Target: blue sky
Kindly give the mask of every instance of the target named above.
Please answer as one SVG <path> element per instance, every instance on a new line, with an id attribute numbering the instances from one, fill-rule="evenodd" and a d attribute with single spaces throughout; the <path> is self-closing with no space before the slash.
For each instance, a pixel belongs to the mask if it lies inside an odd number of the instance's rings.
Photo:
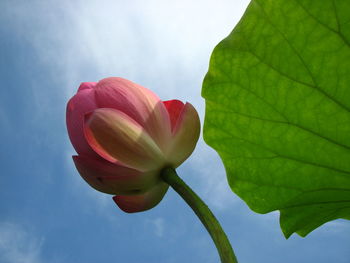
<path id="1" fill-rule="evenodd" d="M 160 204 L 152 210 L 136 214 L 126 214 L 119 210 L 109 196 L 93 190 L 80 178 L 71 160 L 74 151 L 69 142 L 65 125 L 65 109 L 67 100 L 74 94 L 80 82 L 97 80 L 110 76 L 118 76 L 130 79 L 153 90 L 164 100 L 176 98 L 193 103 L 200 113 L 202 121 L 204 116 L 204 102 L 200 95 L 202 80 L 207 70 L 210 54 L 215 45 L 231 31 L 243 13 L 248 1 L 231 0 L 201 1 L 121 0 L 33 1 L 0 0 L 0 72 L 1 78 L 0 101 L 1 144 L 0 149 L 1 174 L 0 183 L 0 263 L 34 263 L 119 262 L 126 263 L 219 262 L 218 255 L 208 234 L 193 213 L 175 192 L 170 190 Z M 286 241 L 279 227 L 278 212 L 262 215 L 250 211 L 246 204 L 231 192 L 227 184 L 223 167 L 216 153 L 201 140 L 193 155 L 178 170 L 179 174 L 206 202 L 222 224 L 240 261 L 245 263 L 266 262 L 336 262 L 341 263 L 350 262 L 350 224 L 342 219 L 328 223 L 304 238 L 294 235 Z"/>

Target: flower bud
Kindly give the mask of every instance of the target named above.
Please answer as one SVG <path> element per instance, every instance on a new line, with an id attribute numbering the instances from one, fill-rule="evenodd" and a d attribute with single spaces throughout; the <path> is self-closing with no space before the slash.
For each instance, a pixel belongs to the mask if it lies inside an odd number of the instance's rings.
<path id="1" fill-rule="evenodd" d="M 81 84 L 77 93 L 68 101 L 66 118 L 69 137 L 78 155 L 72 157 L 79 173 L 88 184 L 97 190 L 106 193 L 116 195 L 112 198 L 124 212 L 138 212 L 150 209 L 159 203 L 168 189 L 168 185 L 160 179 L 160 171 L 166 167 L 176 168 L 188 158 L 195 148 L 200 132 L 200 122 L 197 112 L 189 102 L 185 104 L 178 100 L 162 101 L 151 91 L 126 79 L 111 77 L 97 82 L 86 82 Z"/>

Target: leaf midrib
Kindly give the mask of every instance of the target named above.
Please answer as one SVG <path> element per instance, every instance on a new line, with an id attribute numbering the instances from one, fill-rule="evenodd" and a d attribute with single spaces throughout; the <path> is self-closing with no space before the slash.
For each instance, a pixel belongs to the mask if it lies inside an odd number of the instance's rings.
<path id="1" fill-rule="evenodd" d="M 276 158 L 282 158 L 296 161 L 302 163 L 310 165 L 327 169 L 340 173 L 341 173 L 341 175 L 347 178 L 350 174 L 350 171 L 348 171 L 329 166 L 316 163 L 294 157 L 279 154 L 272 150 L 266 147 L 256 143 L 243 138 L 238 137 L 233 135 L 224 129 L 224 127 L 220 127 L 220 130 L 225 132 L 230 138 L 227 139 L 238 139 L 256 146 L 261 148 L 274 154 L 275 154 Z M 211 122 L 207 119 L 206 122 L 209 123 L 217 128 L 219 128 L 215 123 Z M 222 149 L 217 149 L 218 152 L 222 151 L 220 150 Z M 212 139 L 211 139 L 211 141 L 216 141 Z"/>
<path id="2" fill-rule="evenodd" d="M 308 128 L 304 127 L 299 124 L 291 122 L 287 119 L 285 120 L 287 121 L 282 121 L 276 120 L 266 119 L 250 115 L 225 109 L 226 110 L 214 110 L 219 112 L 230 113 L 239 115 L 252 119 L 274 123 L 276 123 L 288 125 L 293 126 L 310 133 L 333 144 L 350 151 L 350 147 L 342 143 L 338 142 L 331 138 L 327 137 L 312 130 Z M 216 109 L 217 109 L 221 106 L 220 105 L 216 105 Z M 217 104 L 211 101 L 209 101 L 213 104 Z"/>
<path id="3" fill-rule="evenodd" d="M 276 30 L 289 46 L 293 51 L 294 53 L 299 59 L 308 73 L 309 77 L 313 80 L 313 85 L 309 84 L 306 85 L 317 90 L 325 96 L 336 103 L 343 108 L 349 112 L 350 112 L 350 108 L 342 103 L 326 92 L 317 85 L 317 82 L 315 77 L 312 73 L 310 69 L 303 58 L 289 40 L 276 26 L 269 18 L 265 11 L 262 7 L 259 1 L 255 1 L 255 2 L 262 12 L 262 13 L 265 17 L 266 21 Z M 249 41 L 246 41 L 248 45 L 249 45 Z M 288 77 L 292 80 L 294 80 L 292 78 Z M 272 68 L 271 66 L 267 64 L 269 66 Z M 280 71 L 275 70 L 278 72 Z"/>

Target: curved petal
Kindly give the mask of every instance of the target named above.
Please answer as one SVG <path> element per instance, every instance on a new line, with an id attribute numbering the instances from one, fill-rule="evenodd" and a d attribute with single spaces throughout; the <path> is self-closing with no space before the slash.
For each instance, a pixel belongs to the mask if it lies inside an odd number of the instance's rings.
<path id="1" fill-rule="evenodd" d="M 163 101 L 164 104 L 169 114 L 171 125 L 171 127 L 172 131 L 173 131 L 176 125 L 177 121 L 184 106 L 184 103 L 178 100 L 169 100 L 167 101 Z"/>
<path id="2" fill-rule="evenodd" d="M 200 134 L 200 122 L 198 114 L 194 107 L 190 103 L 186 103 L 182 109 L 179 115 L 173 130 L 173 136 L 171 140 L 171 144 L 169 150 L 166 155 L 168 159 L 175 169 L 178 166 L 188 158 L 194 150 Z"/>
<path id="3" fill-rule="evenodd" d="M 106 108 L 100 108 L 86 115 L 84 129 L 85 137 L 92 148 L 102 157 L 112 162 L 118 160 L 127 166 L 142 171 L 150 171 L 160 169 L 164 166 L 165 162 L 163 154 L 151 137 L 148 134 L 138 123 L 122 112 L 118 110 Z"/>
<path id="4" fill-rule="evenodd" d="M 98 83 L 94 82 L 85 82 L 81 83 L 81 84 L 78 89 L 78 92 L 82 91 L 80 90 L 89 89 L 93 89 L 96 85 Z"/>
<path id="5" fill-rule="evenodd" d="M 169 117 L 165 107 L 159 98 L 151 91 L 137 84 L 125 79 L 116 77 L 109 78 L 106 78 L 98 82 L 95 89 L 96 91 L 96 98 L 99 108 L 114 108 L 124 113 L 129 116 L 142 126 L 162 150 L 165 150 L 170 137 L 171 130 Z"/>
<path id="6" fill-rule="evenodd" d="M 161 182 L 153 188 L 144 194 L 128 196 L 114 196 L 113 199 L 120 209 L 128 213 L 132 213 L 144 211 L 148 210 L 154 207 L 161 201 L 168 189 L 169 185 L 165 183 Z"/>
<path id="7" fill-rule="evenodd" d="M 145 192 L 155 185 L 159 179 L 158 178 L 158 172 L 151 172 L 145 173 L 116 164 L 111 163 L 100 159 L 92 158 L 85 156 L 73 156 L 74 163 L 78 171 L 82 177 L 90 186 L 99 191 L 109 194 L 113 194 L 132 195 L 132 194 Z"/>
<path id="8" fill-rule="evenodd" d="M 93 157 L 97 155 L 91 148 L 86 141 L 83 130 L 84 122 L 84 115 L 88 112 L 94 111 L 97 107 L 95 100 L 94 90 L 88 87 L 82 83 L 80 87 L 80 91 L 72 97 L 69 101 L 67 105 L 66 112 L 66 121 L 68 133 L 73 146 L 78 154 L 85 154 Z"/>

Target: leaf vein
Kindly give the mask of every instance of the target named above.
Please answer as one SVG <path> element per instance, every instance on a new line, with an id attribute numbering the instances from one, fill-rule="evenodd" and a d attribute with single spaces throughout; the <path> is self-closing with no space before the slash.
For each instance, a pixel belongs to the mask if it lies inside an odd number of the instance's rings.
<path id="1" fill-rule="evenodd" d="M 293 208 L 303 207 L 308 206 L 320 205 L 325 204 L 331 204 L 346 203 L 350 203 L 350 200 L 336 200 L 334 201 L 327 201 L 313 202 L 301 204 L 290 205 L 278 208 L 280 210 L 288 209 Z"/>
<path id="2" fill-rule="evenodd" d="M 295 1 L 304 11 L 306 13 L 319 24 L 338 36 L 349 48 L 350 46 L 350 45 L 349 41 L 345 38 L 343 34 L 341 33 L 339 20 L 334 0 L 332 0 L 332 4 L 334 9 L 335 16 L 337 24 L 338 31 L 333 29 L 322 22 L 316 17 L 309 12 L 298 0 L 295 0 Z"/>
<path id="3" fill-rule="evenodd" d="M 350 112 L 350 108 L 349 108 L 345 105 L 326 92 L 318 86 L 316 79 L 307 65 L 307 64 L 303 58 L 296 49 L 291 43 L 288 39 L 275 25 L 269 18 L 267 14 L 265 12 L 261 5 L 257 0 L 256 2 L 257 4 L 260 8 L 265 17 L 266 21 L 268 21 L 271 25 L 282 37 L 290 47 L 303 65 L 311 79 L 312 79 L 313 85 L 308 84 L 306 85 L 312 88 L 313 88 L 321 93 L 328 98 L 336 103 L 343 108 L 349 112 Z M 271 65 L 267 64 L 269 66 L 273 69 L 275 70 L 275 68 L 270 66 Z M 276 70 L 276 72 L 280 73 L 280 72 Z M 292 78 L 289 79 L 293 80 Z"/>
<path id="4" fill-rule="evenodd" d="M 290 156 L 280 154 L 275 152 L 275 151 L 254 142 L 252 142 L 246 139 L 235 136 L 228 132 L 222 127 L 220 127 L 221 129 L 221 131 L 223 131 L 231 137 L 235 139 L 241 140 L 250 144 L 254 145 L 272 153 L 275 154 L 276 158 L 278 157 L 280 158 L 287 159 L 306 164 L 331 170 L 342 174 L 342 175 L 347 177 L 348 178 L 349 177 L 345 175 L 350 175 L 350 171 L 340 169 L 326 165 L 321 164 L 312 162 L 298 158 Z M 211 122 L 212 125 L 217 127 L 217 125 Z M 220 150 L 222 149 L 218 149 L 218 152 L 222 151 Z"/>
<path id="5" fill-rule="evenodd" d="M 282 121 L 276 120 L 266 119 L 238 112 L 236 112 L 229 110 L 220 110 L 220 112 L 232 113 L 235 114 L 239 115 L 252 119 L 254 119 L 267 122 L 283 124 L 287 125 L 294 126 L 300 129 L 310 133 L 329 142 L 334 144 L 342 148 L 344 148 L 348 150 L 350 150 L 350 147 L 346 145 L 336 141 L 333 139 L 325 136 L 314 131 L 310 129 L 300 125 L 296 123 L 290 122 L 287 118 L 286 121 Z"/>

